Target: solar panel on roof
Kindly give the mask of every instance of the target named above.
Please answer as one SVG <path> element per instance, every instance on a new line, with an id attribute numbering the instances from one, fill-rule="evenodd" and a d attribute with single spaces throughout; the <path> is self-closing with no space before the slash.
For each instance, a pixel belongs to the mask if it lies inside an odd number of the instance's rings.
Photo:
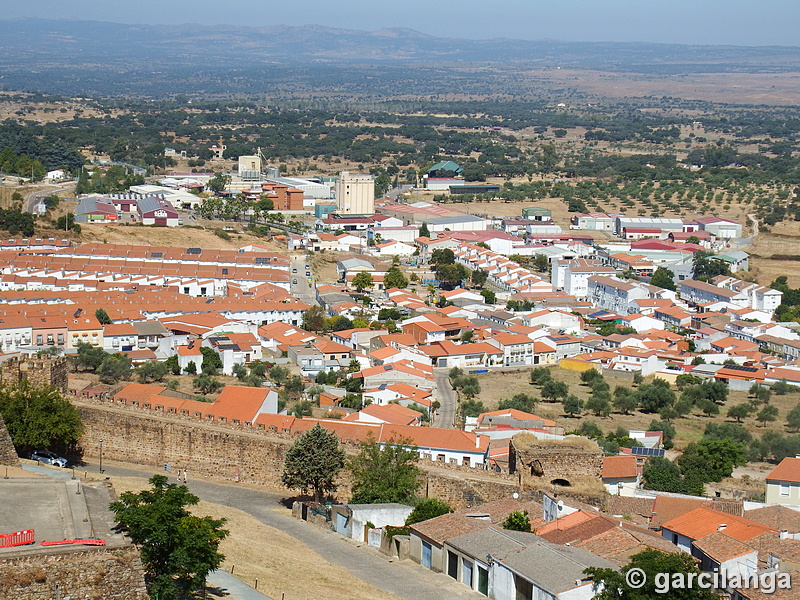
<path id="1" fill-rule="evenodd" d="M 194 255 L 198 255 L 202 253 L 202 249 L 200 248 L 188 248 L 186 252 L 188 254 Z"/>
<path id="2" fill-rule="evenodd" d="M 664 449 L 641 447 L 635 447 L 631 449 L 632 454 L 636 455 L 645 456 L 658 456 L 662 457 L 666 454 Z"/>
<path id="3" fill-rule="evenodd" d="M 256 257 L 255 260 L 255 264 L 267 264 L 269 260 L 268 258 L 264 257 Z"/>
<path id="4" fill-rule="evenodd" d="M 736 371 L 740 371 L 747 372 L 751 373 L 758 372 L 758 368 L 744 366 L 740 365 L 725 365 L 725 368 Z"/>
<path id="5" fill-rule="evenodd" d="M 152 252 L 151 255 L 151 257 L 156 258 L 161 258 L 163 257 L 163 253 L 161 252 Z"/>

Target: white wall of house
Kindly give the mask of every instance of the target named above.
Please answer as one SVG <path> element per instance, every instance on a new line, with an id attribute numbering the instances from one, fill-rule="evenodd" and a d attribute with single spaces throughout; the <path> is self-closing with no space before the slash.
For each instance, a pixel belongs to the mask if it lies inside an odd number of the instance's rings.
<path id="1" fill-rule="evenodd" d="M 31 344 L 32 334 L 32 328 L 29 326 L 21 327 L 8 327 L 0 330 L 0 349 L 3 353 L 16 352 L 20 346 L 26 346 Z"/>
<path id="2" fill-rule="evenodd" d="M 767 504 L 780 504 L 788 506 L 800 507 L 800 484 L 795 482 L 766 481 L 766 495 L 765 500 Z"/>

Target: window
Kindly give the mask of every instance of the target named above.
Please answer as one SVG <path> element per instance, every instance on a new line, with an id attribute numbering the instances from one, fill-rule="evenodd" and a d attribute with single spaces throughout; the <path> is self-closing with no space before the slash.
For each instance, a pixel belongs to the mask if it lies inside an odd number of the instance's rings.
<path id="1" fill-rule="evenodd" d="M 448 555 L 448 574 L 452 579 L 457 579 L 458 575 L 458 555 L 448 550 L 447 557 Z"/>
<path id="2" fill-rule="evenodd" d="M 782 497 L 789 497 L 790 495 L 790 485 L 787 483 L 781 483 L 779 487 L 779 495 Z"/>
<path id="3" fill-rule="evenodd" d="M 477 587 L 477 591 L 484 595 L 488 596 L 488 570 L 480 566 L 477 567 L 478 578 Z"/>
<path id="4" fill-rule="evenodd" d="M 42 345 L 43 343 L 43 335 L 39 334 L 37 334 L 36 339 L 36 344 L 38 345 Z"/>

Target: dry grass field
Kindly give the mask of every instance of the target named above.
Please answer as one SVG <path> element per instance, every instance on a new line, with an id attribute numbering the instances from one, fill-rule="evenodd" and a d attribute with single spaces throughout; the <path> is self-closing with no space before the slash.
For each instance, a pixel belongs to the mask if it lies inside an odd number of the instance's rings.
<path id="1" fill-rule="evenodd" d="M 606 432 L 612 431 L 621 426 L 627 429 L 646 429 L 652 420 L 660 420 L 658 415 L 636 411 L 628 415 L 614 413 L 605 418 L 586 413 L 577 418 L 568 417 L 564 413 L 560 402 L 541 401 L 536 407 L 535 414 L 555 420 L 568 431 L 577 429 L 586 419 L 595 422 Z M 540 399 L 539 388 L 529 383 L 529 370 L 503 374 L 493 373 L 478 376 L 482 393 L 476 398 L 482 401 L 488 410 L 496 409 L 500 400 L 509 398 L 518 393 L 525 393 Z M 732 391 L 716 417 L 707 417 L 697 411 L 688 417 L 677 419 L 674 424 L 677 431 L 675 446 L 680 451 L 689 443 L 700 439 L 708 422 L 722 422 L 730 407 L 749 400 L 747 393 Z M 782 396 L 773 395 L 770 403 L 779 409 L 778 419 L 763 428 L 752 416 L 741 422 L 754 436 L 759 437 L 766 431 L 772 430 L 785 434 L 789 433 L 784 424 L 789 411 L 800 403 L 800 393 L 793 393 Z M 591 389 L 581 384 L 579 373 L 558 368 L 552 368 L 553 379 L 568 383 L 570 393 L 586 401 Z M 612 392 L 617 385 L 631 387 L 630 380 L 606 375 L 606 380 Z"/>
<path id="2" fill-rule="evenodd" d="M 284 592 L 290 600 L 316 600 L 320 598 L 335 600 L 399 600 L 396 596 L 374 587 L 351 575 L 348 571 L 327 561 L 309 547 L 277 529 L 267 526 L 245 512 L 229 507 L 202 501 L 191 510 L 195 514 L 227 519 L 226 527 L 231 533 L 221 544 L 220 550 L 225 556 L 223 567 L 229 570 L 235 564 L 235 576 L 253 587 L 257 577 L 259 590 L 272 598 L 281 598 Z M 118 495 L 127 491 L 140 491 L 150 486 L 144 479 L 111 476 L 111 480 Z M 276 509 L 288 516 L 291 512 L 287 509 Z"/>
<path id="3" fill-rule="evenodd" d="M 82 230 L 76 241 L 101 241 L 106 243 L 129 244 L 162 245 L 180 247 L 194 247 L 224 249 L 235 249 L 248 244 L 257 244 L 264 245 L 277 252 L 286 251 L 286 246 L 265 238 L 247 233 L 240 234 L 229 232 L 231 239 L 227 241 L 217 236 L 212 230 L 183 227 L 167 228 L 159 227 L 90 224 L 81 226 Z"/>

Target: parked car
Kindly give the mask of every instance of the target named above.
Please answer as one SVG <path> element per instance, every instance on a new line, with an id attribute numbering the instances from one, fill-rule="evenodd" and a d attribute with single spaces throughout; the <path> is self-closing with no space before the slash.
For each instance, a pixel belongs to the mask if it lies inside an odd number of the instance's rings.
<path id="1" fill-rule="evenodd" d="M 296 285 L 298 282 L 298 280 L 297 279 L 293 279 L 293 282 L 292 283 Z"/>
<path id="2" fill-rule="evenodd" d="M 55 453 L 48 451 L 42 451 L 38 450 L 31 453 L 30 459 L 40 462 L 40 463 L 65 468 L 68 462 L 66 458 L 60 457 Z"/>
<path id="3" fill-rule="evenodd" d="M 307 277 L 310 277 L 311 275 L 310 271 L 307 271 L 306 274 Z"/>

